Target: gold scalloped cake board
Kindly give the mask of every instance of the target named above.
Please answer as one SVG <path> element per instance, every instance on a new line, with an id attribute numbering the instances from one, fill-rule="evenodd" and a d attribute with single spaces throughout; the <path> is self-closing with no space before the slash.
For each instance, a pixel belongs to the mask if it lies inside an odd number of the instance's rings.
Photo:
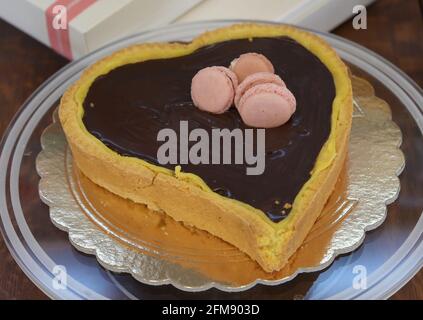
<path id="1" fill-rule="evenodd" d="M 43 149 L 37 159 L 37 170 L 41 177 L 40 186 L 41 199 L 50 207 L 51 220 L 59 228 L 69 233 L 70 242 L 81 252 L 95 254 L 100 264 L 110 271 L 131 273 L 136 279 L 144 283 L 156 285 L 169 283 L 183 290 L 198 291 L 214 287 L 227 291 L 244 290 L 258 283 L 273 285 L 289 281 L 299 273 L 322 270 L 330 264 L 336 256 L 355 250 L 362 242 L 366 231 L 377 228 L 386 218 L 386 206 L 397 198 L 400 186 L 398 177 L 404 166 L 404 157 L 399 148 L 401 141 L 401 132 L 392 120 L 389 104 L 375 96 L 373 87 L 364 79 L 352 77 L 354 96 L 354 111 L 348 159 L 334 191 L 321 215 L 302 245 L 282 270 L 272 273 L 266 273 L 254 261 L 234 247 L 206 232 L 189 227 L 175 221 L 165 214 L 151 211 L 144 206 L 119 197 L 94 184 L 73 167 L 72 160 L 62 129 L 55 116 L 54 123 L 47 128 L 41 138 Z"/>

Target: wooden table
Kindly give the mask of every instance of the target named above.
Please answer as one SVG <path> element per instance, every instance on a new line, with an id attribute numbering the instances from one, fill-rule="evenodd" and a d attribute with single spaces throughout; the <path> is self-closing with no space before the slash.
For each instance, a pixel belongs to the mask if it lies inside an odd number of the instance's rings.
<path id="1" fill-rule="evenodd" d="M 334 33 L 363 45 L 385 57 L 403 70 L 423 88 L 423 1 L 413 0 L 379 0 L 368 9 L 368 30 L 353 30 L 351 21 L 346 22 L 334 31 Z M 51 50 L 0 19 L 0 137 L 4 132 L 16 111 L 28 96 L 51 75 L 66 64 L 67 60 L 56 54 Z M 43 299 L 47 298 L 25 275 L 11 257 L 1 237 L 0 238 L 0 299 Z M 423 271 L 420 271 L 411 281 L 391 298 L 395 299 L 423 299 Z"/>

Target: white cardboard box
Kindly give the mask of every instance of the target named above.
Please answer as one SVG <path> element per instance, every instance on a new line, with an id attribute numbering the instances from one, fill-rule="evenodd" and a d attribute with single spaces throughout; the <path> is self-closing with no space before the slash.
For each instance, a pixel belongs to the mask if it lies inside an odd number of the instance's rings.
<path id="1" fill-rule="evenodd" d="M 176 22 L 179 23 L 205 20 L 224 19 L 250 19 L 267 20 L 287 23 L 312 29 L 322 31 L 330 31 L 353 15 L 353 8 L 357 5 L 362 5 L 367 6 L 376 0 L 261 0 L 208 0 L 202 2 L 177 19 Z"/>
<path id="2" fill-rule="evenodd" d="M 354 14 L 352 9 L 356 4 L 367 5 L 375 0 L 0 0 L 0 17 L 62 54 L 70 59 L 77 58 L 102 46 L 114 40 L 140 31 L 175 22 L 179 23 L 203 20 L 226 19 L 254 19 L 284 22 L 327 32 Z M 53 22 L 59 13 L 51 11 L 55 5 L 66 5 L 68 15 L 68 19 L 65 30 L 53 28 Z"/>
<path id="3" fill-rule="evenodd" d="M 78 0 L 0 0 L 0 17 L 25 32 L 47 45 L 53 47 L 51 36 L 48 32 L 56 32 L 63 43 L 62 34 L 66 31 L 70 46 L 70 52 L 66 52 L 66 44 L 53 48 L 70 59 L 79 57 L 123 36 L 146 29 L 168 24 L 202 0 Z M 49 8 L 55 5 L 59 6 L 64 4 L 67 9 L 69 17 L 76 7 L 85 8 L 73 19 L 68 19 L 68 26 L 67 30 L 55 30 L 47 17 Z"/>

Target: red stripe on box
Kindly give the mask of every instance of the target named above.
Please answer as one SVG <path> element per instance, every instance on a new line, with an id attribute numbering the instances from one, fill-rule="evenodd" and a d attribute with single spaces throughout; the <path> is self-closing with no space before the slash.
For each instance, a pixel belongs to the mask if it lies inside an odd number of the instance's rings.
<path id="1" fill-rule="evenodd" d="M 56 0 L 49 6 L 45 12 L 49 40 L 52 48 L 57 52 L 71 60 L 73 59 L 73 56 L 70 42 L 69 31 L 69 23 L 90 6 L 98 0 Z M 59 18 L 60 13 L 65 9 L 66 22 L 64 27 L 61 22 L 60 26 L 56 25 L 59 21 L 62 22 L 65 20 Z"/>

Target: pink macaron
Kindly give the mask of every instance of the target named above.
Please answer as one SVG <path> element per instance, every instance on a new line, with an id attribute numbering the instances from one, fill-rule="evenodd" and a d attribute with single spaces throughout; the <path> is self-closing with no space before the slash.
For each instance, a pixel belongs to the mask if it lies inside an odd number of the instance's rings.
<path id="1" fill-rule="evenodd" d="M 274 73 L 274 68 L 272 64 L 264 55 L 256 53 L 246 53 L 241 55 L 236 59 L 231 62 L 230 69 L 237 75 L 239 83 L 240 83 L 247 77 L 252 74 L 261 72 L 265 72 Z"/>
<path id="2" fill-rule="evenodd" d="M 293 94 L 285 87 L 272 83 L 267 83 L 263 84 L 259 84 L 246 91 L 239 101 L 238 106 L 238 110 L 244 123 L 251 127 L 264 128 L 272 128 L 277 127 L 287 122 L 295 111 L 296 109 L 296 100 Z"/>
<path id="3" fill-rule="evenodd" d="M 236 74 L 226 67 L 217 66 L 203 68 L 193 77 L 191 85 L 191 95 L 194 105 L 204 111 L 219 114 L 224 112 L 230 108 L 233 103 L 236 89 L 238 85 Z"/>
<path id="4" fill-rule="evenodd" d="M 259 84 L 272 83 L 282 87 L 286 87 L 285 83 L 279 76 L 273 73 L 267 72 L 261 72 L 252 74 L 245 78 L 243 82 L 237 87 L 235 96 L 234 100 L 235 106 L 238 106 L 239 101 L 244 94 L 250 89 L 255 86 Z"/>

